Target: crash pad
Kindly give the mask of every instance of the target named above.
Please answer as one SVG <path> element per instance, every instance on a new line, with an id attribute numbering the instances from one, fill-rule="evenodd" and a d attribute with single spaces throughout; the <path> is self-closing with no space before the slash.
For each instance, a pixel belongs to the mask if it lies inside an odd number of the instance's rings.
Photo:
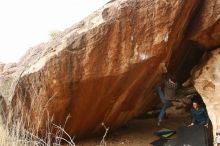
<path id="1" fill-rule="evenodd" d="M 167 134 L 161 135 L 161 137 L 168 138 L 175 134 L 175 131 L 171 132 Z"/>
<path id="2" fill-rule="evenodd" d="M 171 139 L 167 141 L 164 145 L 165 146 L 177 146 L 176 143 L 176 139 Z"/>
<path id="3" fill-rule="evenodd" d="M 187 127 L 180 127 L 177 131 L 177 146 L 187 145 L 194 146 L 208 146 L 208 141 L 207 130 L 204 126 L 200 125 L 193 125 L 195 126 Z"/>
<path id="4" fill-rule="evenodd" d="M 155 135 L 160 136 L 171 133 L 176 132 L 174 130 L 168 129 L 166 128 L 162 128 L 164 129 L 161 129 L 155 132 Z"/>
<path id="5" fill-rule="evenodd" d="M 164 145 L 167 141 L 167 139 L 163 138 L 159 138 L 161 139 L 156 140 L 151 143 L 150 144 L 154 146 L 164 146 Z"/>
<path id="6" fill-rule="evenodd" d="M 176 131 L 169 129 L 164 128 L 160 130 L 155 132 L 155 135 L 165 138 L 167 138 L 171 136 L 176 133 Z"/>

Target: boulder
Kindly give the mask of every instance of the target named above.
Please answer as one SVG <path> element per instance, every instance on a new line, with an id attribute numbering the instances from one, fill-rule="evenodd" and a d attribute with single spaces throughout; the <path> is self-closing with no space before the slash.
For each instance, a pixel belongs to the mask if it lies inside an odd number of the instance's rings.
<path id="1" fill-rule="evenodd" d="M 201 61 L 199 61 L 204 52 L 210 50 L 214 49 L 220 45 L 219 37 L 220 27 L 219 19 L 220 13 L 220 0 L 201 0 L 198 7 L 188 26 L 187 31 L 184 35 L 185 35 L 184 39 L 176 49 L 173 49 L 172 56 L 169 65 L 169 71 L 176 75 L 179 82 L 181 82 L 186 81 L 190 74 L 191 69 L 200 62 Z"/>
<path id="2" fill-rule="evenodd" d="M 17 68 L 17 64 L 15 63 L 7 63 L 9 64 L 4 64 L 4 67 L 1 74 L 5 76 L 11 75 L 11 74 L 15 73 Z"/>
<path id="3" fill-rule="evenodd" d="M 0 94 L 1 98 L 0 99 L 5 101 L 2 101 L 2 103 L 9 103 L 8 97 L 12 94 L 10 94 L 10 89 L 13 81 L 15 77 L 16 76 L 14 76 L 17 70 L 17 64 L 15 63 L 7 63 L 9 64 L 0 63 Z M 7 107 L 4 105 L 2 105 L 2 107 Z"/>
<path id="4" fill-rule="evenodd" d="M 3 72 L 5 64 L 0 62 L 0 74 Z"/>
<path id="5" fill-rule="evenodd" d="M 194 41 L 195 43 L 199 44 L 200 48 L 202 48 L 206 50 L 214 49 L 220 45 L 220 18 L 220 0 L 204 0 L 196 19 L 192 22 L 192 29 L 189 36 L 190 40 Z"/>
<path id="6" fill-rule="evenodd" d="M 164 62 L 168 65 L 173 49 L 177 49 L 183 38 L 188 25 L 196 9 L 199 5 L 199 0 L 182 1 L 170 0 L 172 1 L 118 0 L 107 3 L 103 8 L 98 10 L 84 20 L 63 32 L 56 38 L 47 43 L 34 47 L 23 57 L 19 63 L 16 75 L 10 91 L 15 114 L 17 110 L 27 114 L 33 125 L 39 129 L 45 129 L 45 125 L 49 118 L 53 117 L 53 122 L 57 125 L 65 125 L 65 130 L 72 136 L 80 136 L 93 134 L 99 132 L 103 129 L 102 123 L 113 129 L 124 124 L 129 120 L 139 115 L 152 108 L 160 99 L 153 94 L 155 85 L 160 78 L 160 64 Z"/>
<path id="7" fill-rule="evenodd" d="M 202 96 L 207 108 L 209 116 L 213 126 L 213 131 L 214 137 L 215 139 L 216 132 L 220 132 L 220 85 L 220 48 L 211 52 L 211 53 L 208 57 L 207 61 L 204 61 L 202 65 L 199 66 L 197 70 L 194 74 L 194 81 L 195 87 L 201 96 Z"/>
<path id="8" fill-rule="evenodd" d="M 30 49 L 18 63 L 15 72 L 8 81 L 4 80 L 7 84 L 1 92 L 6 92 L 3 96 L 11 105 L 13 110 L 14 118 L 23 118 L 28 129 L 33 129 L 42 134 L 46 128 L 48 120 L 54 124 L 62 126 L 70 136 L 74 136 L 79 137 L 100 132 L 103 128 L 103 123 L 112 130 L 124 124 L 129 120 L 149 110 L 159 102 L 159 98 L 153 94 L 155 86 L 160 79 L 161 73 L 160 66 L 164 63 L 168 66 L 169 72 L 177 75 L 177 80 L 182 80 L 188 76 L 192 68 L 199 60 L 202 54 L 201 50 L 191 42 L 192 36 L 210 27 L 209 20 L 205 20 L 205 25 L 193 33 L 191 28 L 197 27 L 198 24 L 192 22 L 196 18 L 200 18 L 201 14 L 210 12 L 200 9 L 205 5 L 199 0 L 116 0 L 108 3 L 102 8 L 98 10 L 77 24 L 67 29 L 47 43 L 43 43 Z M 212 2 L 216 0 L 208 0 L 206 5 Z M 211 17 L 201 17 L 205 19 L 209 19 Z"/>

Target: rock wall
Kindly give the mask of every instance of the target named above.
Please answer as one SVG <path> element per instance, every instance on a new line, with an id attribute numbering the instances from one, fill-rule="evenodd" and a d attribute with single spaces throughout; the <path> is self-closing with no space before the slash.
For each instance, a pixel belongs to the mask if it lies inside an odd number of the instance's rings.
<path id="1" fill-rule="evenodd" d="M 183 82 L 184 81 L 190 76 L 190 72 L 193 67 L 194 66 L 198 64 L 201 57 L 205 50 L 206 51 L 211 50 L 217 48 L 220 44 L 219 38 L 220 26 L 219 22 L 220 14 L 220 0 L 201 0 L 195 15 L 194 16 L 190 21 L 187 32 L 186 31 L 183 40 L 179 46 L 175 49 L 173 51 L 171 59 L 169 65 L 169 71 L 174 73 L 177 77 L 179 82 Z"/>
<path id="2" fill-rule="evenodd" d="M 197 17 L 192 23 L 192 29 L 190 32 L 190 39 L 198 44 L 199 44 L 200 48 L 202 48 L 206 50 L 214 49 L 218 47 L 220 44 L 219 37 L 220 39 L 220 19 L 219 21 L 220 15 L 220 0 L 204 0 Z"/>
<path id="3" fill-rule="evenodd" d="M 12 87 L 12 103 L 15 110 L 21 109 L 16 105 L 22 105 L 23 113 L 28 113 L 31 117 L 33 125 L 38 125 L 39 129 L 44 129 L 46 118 L 53 116 L 53 122 L 59 125 L 63 125 L 68 117 L 66 125 L 66 131 L 71 135 L 77 136 L 95 133 L 103 129 L 101 122 L 113 129 L 125 123 L 130 119 L 152 108 L 158 102 L 158 98 L 153 93 L 153 89 L 155 85 L 160 77 L 159 65 L 163 62 L 168 63 L 173 49 L 178 47 L 182 39 L 191 18 L 198 5 L 199 0 L 181 1 L 172 0 L 172 1 L 118 0 L 109 3 L 78 24 L 66 30 L 56 39 L 48 43 L 32 48 L 23 58 L 19 64 L 17 76 Z"/>
<path id="4" fill-rule="evenodd" d="M 15 63 L 7 63 L 9 64 L 0 63 L 0 95 L 3 101 L 3 99 L 5 100 L 1 103 L 7 103 L 5 102 L 9 103 L 8 97 L 11 95 L 10 90 L 11 86 L 15 76 L 17 69 L 17 64 Z M 2 105 L 2 107 L 5 107 L 5 105 Z"/>
<path id="5" fill-rule="evenodd" d="M 215 137 L 216 133 L 216 132 L 220 132 L 220 85 L 220 48 L 215 50 L 209 55 L 209 58 L 206 63 L 205 61 L 194 74 L 194 78 L 195 86 L 197 90 L 200 94 L 202 96 L 207 108 L 208 112 L 209 115 L 212 122 L 213 128 L 213 133 Z"/>
<path id="6" fill-rule="evenodd" d="M 2 73 L 4 68 L 5 64 L 0 62 L 0 75 Z"/>
<path id="7" fill-rule="evenodd" d="M 203 52 L 194 44 L 199 42 L 201 37 L 193 37 L 212 26 L 217 21 L 209 21 L 210 18 L 217 17 L 216 13 L 212 13 L 207 17 L 210 11 L 218 11 L 213 9 L 207 9 L 205 8 L 218 0 L 208 0 L 203 3 L 199 0 L 117 0 L 110 2 L 79 23 L 61 33 L 55 38 L 47 43 L 43 43 L 30 49 L 24 56 L 18 64 L 16 70 L 11 79 L 0 93 L 4 92 L 3 96 L 11 105 L 14 111 L 14 118 L 23 117 L 25 121 L 31 120 L 31 125 L 27 124 L 27 128 L 34 126 L 37 131 L 43 131 L 47 123 L 48 119 L 53 119 L 53 123 L 60 125 L 65 125 L 65 130 L 72 136 L 78 136 L 90 135 L 101 131 L 103 128 L 101 124 L 103 123 L 111 129 L 117 128 L 136 116 L 137 116 L 150 109 L 159 102 L 159 98 L 153 94 L 155 86 L 158 82 L 161 76 L 160 67 L 161 63 L 165 63 L 169 68 L 170 73 L 177 75 L 178 79 L 182 80 L 187 77 L 193 65 L 197 63 Z M 199 19 L 199 23 L 194 23 L 195 19 Z"/>

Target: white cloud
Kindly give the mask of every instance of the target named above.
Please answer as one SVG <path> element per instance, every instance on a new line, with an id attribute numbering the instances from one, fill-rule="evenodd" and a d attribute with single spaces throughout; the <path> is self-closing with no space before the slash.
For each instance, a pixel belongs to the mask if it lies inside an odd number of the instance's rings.
<path id="1" fill-rule="evenodd" d="M 79 21 L 110 0 L 0 0 L 0 41 L 0 61 L 7 62 L 13 62 L 18 60 L 25 52 L 28 48 L 37 44 L 48 40 L 48 35 L 51 30 L 62 30 L 70 26 Z"/>

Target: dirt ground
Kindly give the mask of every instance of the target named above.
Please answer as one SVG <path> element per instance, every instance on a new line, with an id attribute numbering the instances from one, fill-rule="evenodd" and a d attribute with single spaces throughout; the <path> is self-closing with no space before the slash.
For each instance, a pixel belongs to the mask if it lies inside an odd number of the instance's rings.
<path id="1" fill-rule="evenodd" d="M 130 146 L 151 146 L 150 143 L 155 140 L 159 138 L 158 137 L 154 135 L 154 132 L 161 129 L 162 128 L 168 128 L 173 130 L 177 130 L 179 126 L 185 126 L 189 124 L 190 122 L 190 117 L 188 116 L 184 116 L 178 117 L 180 116 L 171 117 L 173 116 L 168 117 L 168 119 L 164 120 L 161 126 L 157 126 L 157 118 L 155 117 L 148 118 L 142 119 L 136 119 L 129 122 L 126 126 L 122 127 L 114 132 L 107 135 L 106 140 L 106 146 L 123 146 L 121 145 Z M 102 137 L 98 137 L 100 138 L 92 138 L 78 142 L 76 142 L 76 146 L 99 146 L 101 141 Z"/>

